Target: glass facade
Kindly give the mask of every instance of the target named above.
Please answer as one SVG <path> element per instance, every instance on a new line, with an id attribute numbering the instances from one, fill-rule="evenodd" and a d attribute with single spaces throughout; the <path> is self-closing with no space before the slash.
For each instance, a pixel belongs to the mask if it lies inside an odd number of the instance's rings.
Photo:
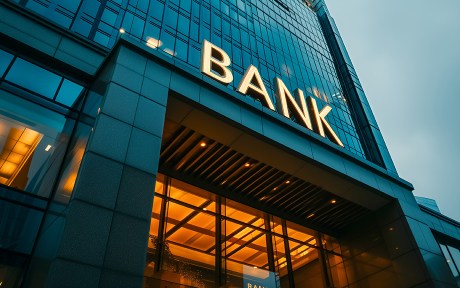
<path id="1" fill-rule="evenodd" d="M 228 87 L 233 90 L 240 81 L 247 67 L 252 64 L 257 67 L 275 104 L 273 81 L 274 77 L 280 77 L 291 92 L 296 88 L 302 89 L 307 97 L 313 96 L 320 100 L 318 104 L 320 110 L 325 104 L 334 107 L 327 117 L 329 122 L 347 150 L 356 155 L 365 158 L 361 142 L 355 128 L 351 113 L 341 87 L 334 65 L 333 60 L 317 17 L 305 2 L 292 0 L 277 1 L 273 0 L 256 1 L 244 0 L 142 0 L 60 1 L 15 0 L 22 5 L 66 28 L 109 48 L 113 46 L 121 33 L 126 33 L 153 49 L 156 49 L 194 69 L 199 71 L 201 46 L 205 39 L 222 48 L 232 59 L 231 69 L 235 79 Z"/>
<path id="2" fill-rule="evenodd" d="M 31 254 L 43 252 L 37 250 L 38 238 L 46 239 L 51 230 L 53 235 L 47 239 L 55 243 L 58 239 L 55 226 L 64 224 L 59 219 L 69 202 L 80 164 L 96 113 L 89 114 L 82 111 L 86 89 L 81 84 L 74 81 L 36 63 L 32 63 L 21 56 L 0 49 L 0 263 L 0 287 L 19 287 L 24 280 L 24 269 L 30 264 Z M 50 250 L 51 244 L 43 250 Z"/>
<path id="3" fill-rule="evenodd" d="M 443 241 L 442 240 L 439 244 L 439 245 L 448 265 L 456 281 L 460 288 L 460 251 L 459 246 L 454 247 L 453 245 L 450 245 Z"/>
<path id="4" fill-rule="evenodd" d="M 217 195 L 180 181 L 160 174 L 157 179 L 150 229 L 150 239 L 148 247 L 144 287 L 206 287 L 214 287 L 222 285 L 226 287 L 292 287 L 291 282 L 297 287 L 342 287 L 347 285 L 346 277 L 339 246 L 334 238 L 268 214 L 248 206 Z M 324 271 L 324 267 L 328 267 L 329 271 Z"/>

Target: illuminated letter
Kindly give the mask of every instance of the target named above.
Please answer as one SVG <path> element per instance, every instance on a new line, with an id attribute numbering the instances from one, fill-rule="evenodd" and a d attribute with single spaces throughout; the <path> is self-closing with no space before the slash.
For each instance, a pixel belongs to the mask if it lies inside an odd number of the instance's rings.
<path id="1" fill-rule="evenodd" d="M 331 107 L 327 105 L 323 107 L 323 108 L 319 113 L 315 98 L 308 97 L 308 102 L 311 113 L 313 117 L 313 121 L 317 129 L 317 131 L 322 137 L 326 137 L 326 135 L 335 143 L 344 148 L 343 144 L 335 133 L 330 125 L 325 118 L 332 109 Z"/>
<path id="2" fill-rule="evenodd" d="M 230 70 L 227 68 L 231 63 L 230 57 L 220 48 L 214 45 L 205 39 L 203 42 L 201 58 L 201 72 L 206 75 L 224 84 L 228 84 L 233 81 L 233 76 Z"/>
<path id="3" fill-rule="evenodd" d="M 264 85 L 260 75 L 256 67 L 251 64 L 246 71 L 238 87 L 237 91 L 244 95 L 248 95 L 259 100 L 263 105 L 275 111 L 275 108 L 272 102 Z"/>
<path id="4" fill-rule="evenodd" d="M 289 107 L 294 114 L 298 121 L 301 121 L 304 126 L 309 129 L 313 130 L 307 107 L 304 96 L 303 91 L 299 89 L 295 89 L 294 93 L 296 96 L 298 102 L 295 100 L 281 79 L 275 77 L 275 94 L 278 100 L 277 102 L 278 108 L 282 113 L 285 117 L 290 118 Z M 300 102 L 302 109 L 300 108 L 298 104 Z"/>

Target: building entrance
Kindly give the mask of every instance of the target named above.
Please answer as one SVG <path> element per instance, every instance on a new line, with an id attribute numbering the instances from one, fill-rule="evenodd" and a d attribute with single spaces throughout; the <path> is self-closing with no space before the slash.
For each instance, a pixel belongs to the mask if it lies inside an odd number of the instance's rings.
<path id="1" fill-rule="evenodd" d="M 164 175 L 159 175 L 156 184 L 149 239 L 144 287 L 240 287 L 251 288 L 308 287 L 341 287 L 346 284 L 346 279 L 339 246 L 334 238 L 294 223 L 263 212 L 246 205 L 215 194 L 184 182 Z"/>

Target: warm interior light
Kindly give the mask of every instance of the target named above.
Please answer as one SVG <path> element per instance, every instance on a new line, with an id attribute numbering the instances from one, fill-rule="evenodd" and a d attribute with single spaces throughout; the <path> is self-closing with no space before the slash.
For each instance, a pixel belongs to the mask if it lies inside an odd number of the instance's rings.
<path id="1" fill-rule="evenodd" d="M 250 163 L 246 163 L 245 162 L 244 167 L 250 167 L 252 165 Z"/>
<path id="2" fill-rule="evenodd" d="M 123 34 L 124 33 L 126 32 L 124 28 L 121 28 L 120 27 L 119 32 Z"/>
<path id="3" fill-rule="evenodd" d="M 160 40 L 153 37 L 146 37 L 146 45 L 149 47 L 154 49 L 157 48 L 162 45 L 162 42 Z"/>
<path id="4" fill-rule="evenodd" d="M 313 213 L 311 213 L 308 217 L 307 215 L 307 219 L 309 219 L 313 217 L 314 216 L 316 215 Z"/>
<path id="5" fill-rule="evenodd" d="M 336 204 L 337 201 L 334 199 L 332 199 L 331 202 L 331 204 Z"/>
<path id="6" fill-rule="evenodd" d="M 389 231 L 393 231 L 394 229 L 395 228 L 391 227 L 390 226 Z"/>
<path id="7" fill-rule="evenodd" d="M 16 178 L 21 173 L 27 173 L 30 166 L 30 161 L 28 161 L 43 136 L 43 135 L 36 131 L 25 127 L 18 128 L 11 128 L 8 133 L 5 143 L 0 153 L 0 183 L 7 185 L 11 185 Z M 18 188 L 23 186 L 19 182 L 15 184 Z"/>
<path id="8" fill-rule="evenodd" d="M 284 183 L 289 184 L 290 184 L 290 180 L 288 180 Z"/>
<path id="9" fill-rule="evenodd" d="M 205 142 L 201 142 L 200 145 L 202 147 L 206 147 L 207 144 Z"/>
<path id="10" fill-rule="evenodd" d="M 52 145 L 47 145 L 45 149 L 45 151 L 49 152 L 48 151 L 52 148 Z"/>
<path id="11" fill-rule="evenodd" d="M 176 56 L 177 53 L 174 51 L 168 48 L 165 48 L 164 51 L 165 52 L 168 54 L 172 56 Z"/>
<path id="12" fill-rule="evenodd" d="M 255 266 L 254 265 L 254 269 L 257 269 L 259 267 Z"/>
<path id="13" fill-rule="evenodd" d="M 208 209 L 207 208 L 203 208 L 203 211 L 207 211 Z"/>

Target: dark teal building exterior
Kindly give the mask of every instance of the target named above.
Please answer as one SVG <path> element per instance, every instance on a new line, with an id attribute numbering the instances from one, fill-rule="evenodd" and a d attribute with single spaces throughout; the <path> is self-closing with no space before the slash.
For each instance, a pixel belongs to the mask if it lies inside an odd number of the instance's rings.
<path id="1" fill-rule="evenodd" d="M 0 13 L 0 287 L 242 287 L 246 288 L 323 287 L 458 287 L 460 282 L 460 223 L 416 202 L 411 184 L 399 177 L 336 25 L 323 0 L 70 0 L 1 0 Z M 213 43 L 209 58 L 204 56 L 205 43 Z M 231 81 L 219 81 L 229 68 Z M 204 72 L 205 63 L 211 63 L 209 73 Z"/>

